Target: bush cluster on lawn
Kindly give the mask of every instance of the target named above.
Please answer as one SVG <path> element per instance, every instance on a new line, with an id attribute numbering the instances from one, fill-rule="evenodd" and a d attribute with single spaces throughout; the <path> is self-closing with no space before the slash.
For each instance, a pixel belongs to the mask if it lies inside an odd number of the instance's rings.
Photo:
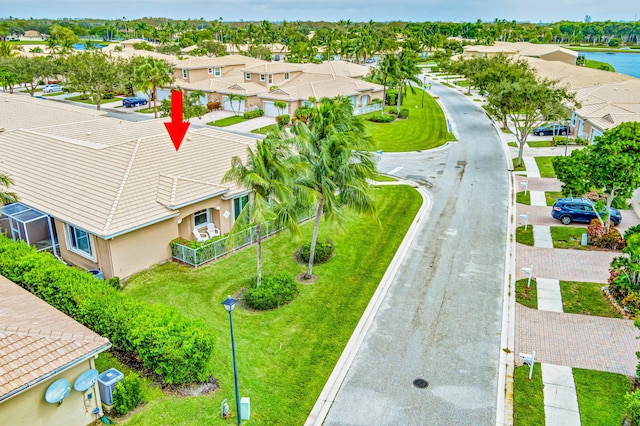
<path id="1" fill-rule="evenodd" d="M 622 250 L 624 254 L 612 260 L 610 267 L 610 275 L 608 281 L 608 288 L 611 295 L 628 311 L 635 315 L 640 314 L 640 224 L 630 228 L 625 232 L 624 236 L 627 246 Z"/>
<path id="2" fill-rule="evenodd" d="M 302 121 L 306 123 L 308 120 L 310 116 L 312 111 L 312 107 L 300 107 L 298 108 L 297 108 L 294 114 L 297 120 L 298 120 Z"/>
<path id="3" fill-rule="evenodd" d="M 333 240 L 327 239 L 325 242 L 319 241 L 316 242 L 316 248 L 314 254 L 314 264 L 321 264 L 326 262 L 330 259 L 334 252 L 334 245 Z M 311 241 L 310 243 L 305 244 L 298 250 L 297 255 L 302 262 L 306 263 L 309 261 L 310 255 Z"/>
<path id="4" fill-rule="evenodd" d="M 626 245 L 626 243 L 619 231 L 611 225 L 609 232 L 607 233 L 603 224 L 601 224 L 599 220 L 593 219 L 587 229 L 588 239 L 588 244 L 598 247 L 615 250 L 623 249 Z"/>
<path id="5" fill-rule="evenodd" d="M 243 117 L 246 119 L 251 119 L 263 116 L 264 115 L 264 111 L 261 109 L 255 109 L 257 110 L 248 111 L 243 114 Z"/>
<path id="6" fill-rule="evenodd" d="M 142 384 L 140 377 L 136 373 L 132 373 L 125 376 L 123 380 L 117 383 L 113 393 L 113 403 L 115 411 L 120 414 L 125 414 L 134 409 L 143 401 Z"/>
<path id="7" fill-rule="evenodd" d="M 115 289 L 111 283 L 96 278 L 87 271 L 67 266 L 48 253 L 40 253 L 24 243 L 17 243 L 0 234 L 0 274 L 6 277 L 69 316 L 110 340 L 115 349 L 126 351 L 140 358 L 142 366 L 161 376 L 165 384 L 184 383 L 205 380 L 209 374 L 207 367 L 215 344 L 203 321 L 189 319 L 174 309 L 157 305 L 148 305 L 131 298 Z"/>
<path id="8" fill-rule="evenodd" d="M 246 290 L 243 296 L 243 300 L 248 307 L 259 310 L 275 309 L 286 304 L 295 298 L 299 292 L 298 286 L 293 276 L 286 273 L 281 273 L 273 275 L 266 275 L 261 278 L 261 285 L 257 288 L 257 278 L 253 278 L 249 286 Z"/>
<path id="9" fill-rule="evenodd" d="M 276 121 L 280 126 L 284 126 L 289 124 L 291 122 L 291 118 L 290 115 L 286 114 L 284 114 L 276 117 Z"/>
<path id="10" fill-rule="evenodd" d="M 409 109 L 405 108 L 402 108 L 399 113 L 398 116 L 399 119 L 407 119 L 409 116 Z"/>
<path id="11" fill-rule="evenodd" d="M 377 114 L 377 113 L 367 117 L 368 121 L 380 123 L 387 123 L 392 122 L 395 120 L 395 116 L 391 114 Z"/>

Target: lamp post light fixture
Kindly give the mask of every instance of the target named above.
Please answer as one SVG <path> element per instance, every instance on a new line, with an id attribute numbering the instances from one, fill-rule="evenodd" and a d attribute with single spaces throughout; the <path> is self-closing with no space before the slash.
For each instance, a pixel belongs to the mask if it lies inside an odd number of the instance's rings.
<path id="1" fill-rule="evenodd" d="M 233 365 L 234 375 L 235 395 L 236 401 L 236 408 L 237 424 L 240 425 L 241 423 L 240 405 L 240 401 L 238 385 L 238 378 L 236 360 L 234 337 L 232 315 L 234 309 L 237 302 L 237 300 L 227 296 L 227 298 L 221 303 L 229 314 L 230 329 L 232 350 Z"/>
<path id="2" fill-rule="evenodd" d="M 567 130 L 566 135 L 565 150 L 564 155 L 566 158 L 567 154 L 568 145 L 570 129 L 571 120 L 569 117 L 567 120 Z"/>

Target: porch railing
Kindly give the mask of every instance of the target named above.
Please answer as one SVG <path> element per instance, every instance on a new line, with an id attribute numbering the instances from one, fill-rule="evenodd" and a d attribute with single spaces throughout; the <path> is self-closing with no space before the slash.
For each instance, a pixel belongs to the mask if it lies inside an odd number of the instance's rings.
<path id="1" fill-rule="evenodd" d="M 256 225 L 242 231 L 213 239 L 209 242 L 206 242 L 201 246 L 194 248 L 175 242 L 171 242 L 172 256 L 175 259 L 195 267 L 200 266 L 208 262 L 215 260 L 224 255 L 254 243 L 257 241 L 257 234 Z M 270 221 L 262 225 L 261 233 L 263 238 L 270 236 L 282 230 L 282 227 L 274 226 Z"/>
<path id="2" fill-rule="evenodd" d="M 376 111 L 380 111 L 382 108 L 382 103 L 372 103 L 374 104 L 369 104 L 365 106 L 361 107 L 354 108 L 353 116 L 354 115 L 360 115 Z"/>

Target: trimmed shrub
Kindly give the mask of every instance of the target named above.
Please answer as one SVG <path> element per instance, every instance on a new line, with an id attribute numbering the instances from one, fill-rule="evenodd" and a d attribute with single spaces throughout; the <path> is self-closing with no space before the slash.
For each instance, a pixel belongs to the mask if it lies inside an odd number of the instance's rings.
<path id="1" fill-rule="evenodd" d="M 387 123 L 395 121 L 395 116 L 390 114 L 373 114 L 372 116 L 368 117 L 367 118 L 368 121 L 380 123 Z"/>
<path id="2" fill-rule="evenodd" d="M 280 126 L 284 126 L 289 124 L 290 122 L 290 117 L 288 114 L 284 114 L 276 117 L 276 121 Z"/>
<path id="3" fill-rule="evenodd" d="M 387 90 L 386 93 L 386 104 L 389 105 L 396 105 L 397 99 L 397 91 L 395 90 Z"/>
<path id="4" fill-rule="evenodd" d="M 407 119 L 409 115 L 409 110 L 406 108 L 402 108 L 399 113 L 398 116 L 399 119 Z"/>
<path id="5" fill-rule="evenodd" d="M 593 246 L 616 250 L 622 250 L 626 245 L 626 243 L 619 231 L 614 227 L 612 222 L 609 232 L 607 234 L 604 227 L 597 219 L 593 219 L 587 229 L 588 239 L 588 243 Z"/>
<path id="6" fill-rule="evenodd" d="M 259 117 L 264 115 L 264 111 L 261 109 L 258 109 L 254 110 L 248 111 L 243 114 L 243 117 L 246 119 L 251 119 Z"/>
<path id="7" fill-rule="evenodd" d="M 125 376 L 123 380 L 117 383 L 113 393 L 113 403 L 115 411 L 120 414 L 125 414 L 134 409 L 143 401 L 142 384 L 140 377 L 136 373 L 132 373 Z"/>
<path id="8" fill-rule="evenodd" d="M 314 264 L 321 264 L 327 262 L 332 256 L 334 252 L 334 245 L 332 239 L 327 239 L 325 242 L 317 241 L 314 256 Z M 301 261 L 305 263 L 309 262 L 311 244 L 310 242 L 300 247 L 297 254 Z"/>
<path id="9" fill-rule="evenodd" d="M 632 418 L 633 424 L 638 425 L 640 424 L 640 390 L 636 390 L 635 392 L 630 392 L 626 394 L 624 398 L 626 409 L 627 414 Z"/>
<path id="10" fill-rule="evenodd" d="M 297 119 L 306 123 L 310 116 L 312 111 L 312 107 L 301 107 L 297 108 L 294 114 Z"/>
<path id="11" fill-rule="evenodd" d="M 33 248 L 23 243 L 17 243 L 0 234 L 0 274 L 6 277 L 69 316 L 110 340 L 115 349 L 127 351 L 140 358 L 143 366 L 159 375 L 166 384 L 204 381 L 209 375 L 207 371 L 214 343 L 209 331 L 201 320 L 189 320 L 170 307 L 142 303 L 118 291 L 114 286 L 119 280 L 99 280 L 87 271 L 65 265 L 48 253 L 39 253 Z"/>
<path id="12" fill-rule="evenodd" d="M 260 287 L 257 287 L 257 278 L 253 278 L 249 286 L 246 290 L 243 296 L 243 300 L 248 307 L 259 310 L 275 309 L 286 304 L 295 298 L 299 292 L 298 286 L 293 276 L 287 273 L 280 273 L 273 275 L 267 275 L 262 277 Z"/>

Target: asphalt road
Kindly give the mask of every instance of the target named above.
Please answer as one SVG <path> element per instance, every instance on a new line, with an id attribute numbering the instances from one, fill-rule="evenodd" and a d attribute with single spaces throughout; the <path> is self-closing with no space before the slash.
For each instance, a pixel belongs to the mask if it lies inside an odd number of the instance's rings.
<path id="1" fill-rule="evenodd" d="M 432 199 L 431 211 L 418 230 L 413 243 L 383 301 L 325 420 L 325 425 L 494 425 L 496 421 L 503 285 L 504 281 L 508 211 L 508 177 L 503 149 L 495 129 L 481 108 L 458 93 L 434 83 L 432 93 L 439 96 L 448 113 L 460 142 L 430 151 L 396 154 L 384 153 L 380 165 L 381 171 L 416 182 L 427 190 Z M 412 383 L 419 378 L 428 381 L 428 388 L 418 388 Z"/>

